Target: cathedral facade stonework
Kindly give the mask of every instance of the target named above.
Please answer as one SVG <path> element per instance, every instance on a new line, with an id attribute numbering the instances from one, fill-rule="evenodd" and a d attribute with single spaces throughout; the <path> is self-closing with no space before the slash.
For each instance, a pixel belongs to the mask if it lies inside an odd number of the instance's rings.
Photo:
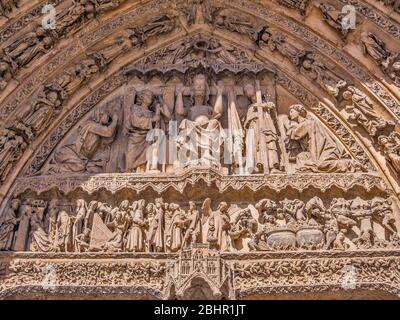
<path id="1" fill-rule="evenodd" d="M 397 299 L 400 295 L 400 2 L 371 0 L 170 0 L 166 1 L 106 0 L 36 1 L 0 0 L 0 299 L 252 299 L 370 299 Z"/>

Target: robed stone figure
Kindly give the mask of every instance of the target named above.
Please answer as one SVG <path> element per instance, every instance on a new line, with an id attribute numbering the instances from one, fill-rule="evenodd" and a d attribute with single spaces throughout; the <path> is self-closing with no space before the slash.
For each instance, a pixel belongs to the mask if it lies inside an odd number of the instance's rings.
<path id="1" fill-rule="evenodd" d="M 254 162 L 254 168 L 256 173 L 276 173 L 280 172 L 281 166 L 279 154 L 279 137 L 271 114 L 275 107 L 273 103 L 264 103 L 261 99 L 257 99 L 256 91 L 254 86 L 249 84 L 244 87 L 245 94 L 252 103 L 249 107 L 244 127 L 248 130 L 247 132 L 251 135 L 252 139 L 248 139 L 248 142 L 252 140 L 253 146 Z"/>
<path id="2" fill-rule="evenodd" d="M 149 90 L 144 90 L 139 92 L 137 97 L 136 102 L 133 106 L 125 106 L 125 131 L 127 135 L 127 147 L 125 157 L 126 172 L 144 172 L 148 161 L 147 152 L 152 143 L 150 136 L 152 130 L 157 129 L 161 129 L 161 121 L 165 118 L 169 120 L 171 116 L 168 107 L 164 104 L 157 103 L 153 112 L 152 109 L 154 102 L 154 94 Z M 131 91 L 128 95 L 131 95 L 130 101 L 135 101 L 134 95 Z"/>
<path id="3" fill-rule="evenodd" d="M 183 97 L 183 86 L 177 86 L 177 92 L 176 111 L 179 116 L 183 116 L 184 118 L 179 127 L 181 140 L 186 138 L 190 138 L 190 147 L 191 155 L 189 160 L 183 166 L 193 165 L 210 166 L 215 166 L 219 167 L 220 163 L 220 148 L 223 142 L 222 133 L 222 127 L 219 121 L 223 112 L 223 100 L 222 96 L 223 92 L 222 88 L 218 87 L 218 92 L 216 101 L 213 107 L 208 104 L 210 99 L 210 89 L 208 84 L 207 77 L 203 74 L 199 74 L 194 77 L 191 92 L 192 106 L 185 109 Z M 187 141 L 181 141 L 181 147 L 187 148 Z"/>

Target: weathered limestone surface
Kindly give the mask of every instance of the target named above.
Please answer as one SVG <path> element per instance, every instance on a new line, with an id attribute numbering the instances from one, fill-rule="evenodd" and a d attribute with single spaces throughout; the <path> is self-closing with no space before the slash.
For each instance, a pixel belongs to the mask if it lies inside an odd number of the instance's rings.
<path id="1" fill-rule="evenodd" d="M 144 299 L 238 299 L 343 298 L 349 297 L 393 299 L 400 295 L 399 257 L 400 253 L 400 130 L 400 15 L 398 1 L 202 0 L 139 1 L 129 0 L 49 1 L 55 8 L 56 28 L 42 26 L 44 1 L 0 0 L 0 299 L 94 299 L 99 298 Z"/>

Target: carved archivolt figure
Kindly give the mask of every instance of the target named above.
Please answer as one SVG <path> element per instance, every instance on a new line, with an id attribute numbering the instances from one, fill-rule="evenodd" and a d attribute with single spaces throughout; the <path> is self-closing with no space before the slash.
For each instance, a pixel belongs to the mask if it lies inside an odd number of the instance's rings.
<path id="1" fill-rule="evenodd" d="M 259 42 L 267 44 L 271 51 L 277 51 L 285 57 L 289 59 L 295 66 L 299 66 L 301 62 L 303 57 L 307 54 L 307 51 L 302 48 L 300 49 L 293 45 L 291 40 L 282 34 L 281 34 L 274 30 L 271 30 L 267 27 L 260 32 L 259 36 Z"/>
<path id="2" fill-rule="evenodd" d="M 56 18 L 57 23 L 56 28 L 57 33 L 60 35 L 67 33 L 70 29 L 74 27 L 74 25 L 82 22 L 86 19 L 92 19 L 95 15 L 95 4 L 90 0 L 73 0 L 74 2 L 72 6 L 59 13 Z"/>
<path id="3" fill-rule="evenodd" d="M 323 3 L 322 3 L 318 5 L 321 12 L 323 15 L 325 21 L 332 27 L 340 32 L 343 38 L 346 38 L 350 31 L 350 26 L 347 26 L 344 22 L 345 17 L 346 19 L 346 13 L 342 12 L 342 11 L 337 9 L 333 6 L 329 4 Z"/>
<path id="4" fill-rule="evenodd" d="M 302 15 L 304 15 L 306 14 L 306 10 L 309 2 L 309 0 L 278 0 L 279 3 L 287 7 L 299 10 Z"/>
<path id="5" fill-rule="evenodd" d="M 9 207 L 5 211 L 0 217 L 0 251 L 8 251 L 13 249 L 15 239 L 15 235 L 20 220 L 19 215 L 19 210 L 21 203 L 21 201 L 17 199 L 13 199 L 10 203 Z"/>
<path id="6" fill-rule="evenodd" d="M 14 71 L 12 67 L 12 64 L 8 57 L 6 56 L 2 53 L 0 53 L 0 90 L 1 90 L 5 89 L 8 84 L 12 79 L 14 76 Z"/>
<path id="7" fill-rule="evenodd" d="M 322 172 L 349 172 L 364 171 L 363 166 L 357 161 L 352 159 L 348 159 L 345 152 L 335 141 L 329 134 L 318 122 L 308 115 L 306 109 L 301 105 L 294 105 L 289 108 L 289 122 L 285 125 L 287 137 L 286 144 L 290 162 L 296 163 L 297 170 L 301 171 Z"/>
<path id="8" fill-rule="evenodd" d="M 371 99 L 355 87 L 349 85 L 343 93 L 343 99 L 351 104 L 346 104 L 346 110 L 350 115 L 350 120 L 354 121 L 360 125 L 368 132 L 370 136 L 375 137 L 379 132 L 386 131 L 390 131 L 394 127 L 394 123 L 386 120 L 382 117 L 377 114 L 375 110 L 375 106 Z"/>
<path id="9" fill-rule="evenodd" d="M 8 16 L 14 9 L 19 8 L 19 6 L 20 0 L 0 0 L 0 15 L 4 16 Z"/>
<path id="10" fill-rule="evenodd" d="M 396 12 L 400 13 L 400 2 L 396 0 L 379 0 L 382 1 L 385 5 L 386 6 L 392 6 L 395 12 Z"/>
<path id="11" fill-rule="evenodd" d="M 93 119 L 85 124 L 81 130 L 75 144 L 62 147 L 56 151 L 52 160 L 48 168 L 44 168 L 50 172 L 63 173 L 67 172 L 84 173 L 97 173 L 104 172 L 105 168 L 110 156 L 110 152 L 109 145 L 113 142 L 117 130 L 118 118 L 117 114 L 112 115 L 108 112 L 99 112 L 94 115 Z"/>
<path id="12" fill-rule="evenodd" d="M 6 129 L 0 132 L 0 182 L 4 182 L 6 178 L 11 171 L 15 162 L 18 161 L 28 146 L 24 139 L 13 131 Z"/>
<path id="13" fill-rule="evenodd" d="M 396 132 L 392 132 L 389 136 L 380 136 L 378 139 L 379 146 L 380 146 L 383 153 L 386 158 L 392 165 L 398 174 L 399 172 L 400 174 L 400 134 Z"/>
<path id="14" fill-rule="evenodd" d="M 388 74 L 389 78 L 393 80 L 398 87 L 400 87 L 400 54 L 395 54 L 397 55 L 392 55 L 392 57 L 388 60 L 390 60 L 388 66 L 385 71 Z"/>
<path id="15" fill-rule="evenodd" d="M 328 66 L 325 62 L 318 59 L 314 53 L 309 52 L 302 58 L 301 70 L 305 75 L 309 77 L 311 81 L 315 81 L 324 89 L 330 94 L 335 97 L 339 94 L 338 86 L 340 82 L 344 80 L 332 70 L 334 66 Z"/>
<path id="16" fill-rule="evenodd" d="M 250 39 L 257 40 L 257 31 L 252 21 L 249 19 L 236 16 L 232 16 L 230 12 L 223 14 L 222 13 L 217 16 L 215 20 L 215 25 L 220 28 L 226 29 L 232 32 L 237 32 L 237 33 L 246 35 L 250 37 Z"/>
<path id="17" fill-rule="evenodd" d="M 54 43 L 54 39 L 46 33 L 48 32 L 40 26 L 38 26 L 35 31 L 26 34 L 4 49 L 6 56 L 12 61 L 14 69 L 27 66 L 30 62 L 38 56 L 43 54 L 53 47 Z"/>
<path id="18" fill-rule="evenodd" d="M 87 54 L 88 56 L 93 58 L 97 62 L 99 69 L 103 69 L 106 67 L 119 56 L 123 53 L 127 52 L 132 48 L 132 44 L 127 37 L 118 37 L 110 44 L 108 44 L 100 48 L 95 52 Z"/>
<path id="19" fill-rule="evenodd" d="M 378 38 L 377 36 L 370 32 L 364 32 L 363 34 L 362 32 L 360 39 L 363 46 L 364 52 L 365 54 L 369 54 L 378 64 L 383 66 L 387 65 L 389 57 L 391 56 L 391 52 L 387 50 L 386 45 L 383 41 Z"/>
<path id="20" fill-rule="evenodd" d="M 213 21 L 212 14 L 212 7 L 209 1 L 207 0 L 189 0 L 187 4 L 182 8 L 185 13 L 186 13 L 187 19 L 189 25 L 196 24 L 203 24 L 207 22 L 210 23 Z"/>
<path id="21" fill-rule="evenodd" d="M 96 13 L 100 13 L 108 11 L 118 7 L 121 3 L 122 3 L 126 0 L 98 0 L 93 3 L 95 3 Z"/>
<path id="22" fill-rule="evenodd" d="M 176 23 L 175 19 L 164 15 L 153 20 L 149 22 L 142 26 L 130 29 L 128 29 L 129 37 L 133 46 L 136 47 L 136 46 L 141 47 L 145 44 L 150 37 L 167 33 L 175 29 Z"/>
<path id="23" fill-rule="evenodd" d="M 400 55 L 391 51 L 387 49 L 386 44 L 376 35 L 370 32 L 366 32 L 361 34 L 361 42 L 364 49 L 364 53 L 370 55 L 375 61 L 389 77 L 389 78 L 393 80 L 397 86 L 400 86 Z"/>
<path id="24" fill-rule="evenodd" d="M 244 89 L 246 95 L 252 104 L 249 107 L 244 127 L 248 130 L 246 134 L 251 134 L 253 139 L 250 140 L 254 142 L 254 146 L 252 149 L 254 150 L 255 168 L 255 172 L 260 173 L 276 173 L 281 172 L 280 148 L 279 141 L 280 138 L 277 132 L 273 116 L 275 112 L 275 120 L 276 118 L 276 114 L 275 105 L 272 103 L 257 102 L 256 90 L 253 85 L 247 84 Z"/>
<path id="25" fill-rule="evenodd" d="M 75 92 L 86 82 L 94 75 L 100 72 L 100 66 L 96 62 L 94 58 L 89 58 L 83 60 L 79 63 L 74 66 L 67 69 L 61 76 L 56 79 L 55 83 L 65 91 L 69 96 Z"/>
<path id="26" fill-rule="evenodd" d="M 38 99 L 34 104 L 30 106 L 29 110 L 24 114 L 19 117 L 17 128 L 24 132 L 29 139 L 31 139 L 35 136 L 37 136 L 47 129 L 51 122 L 59 111 L 62 104 L 62 102 L 59 98 L 59 95 L 54 91 L 47 92 L 43 92 Z"/>

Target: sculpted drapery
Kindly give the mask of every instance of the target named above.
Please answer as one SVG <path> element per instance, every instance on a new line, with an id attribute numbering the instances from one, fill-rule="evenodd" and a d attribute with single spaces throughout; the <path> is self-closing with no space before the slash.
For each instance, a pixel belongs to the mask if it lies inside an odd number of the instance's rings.
<path id="1" fill-rule="evenodd" d="M 110 156 L 110 149 L 107 147 L 112 143 L 117 130 L 118 118 L 117 114 L 111 115 L 106 112 L 97 115 L 82 128 L 76 140 L 75 144 L 65 146 L 57 150 L 47 170 L 58 173 L 69 172 L 84 173 L 82 172 L 99 173 L 105 170 L 106 164 Z"/>
<path id="2" fill-rule="evenodd" d="M 308 116 L 305 108 L 300 105 L 294 105 L 289 108 L 289 120 L 286 124 L 286 131 L 287 138 L 286 142 L 289 153 L 290 162 L 296 163 L 298 171 L 325 172 L 354 172 L 364 170 L 361 164 L 354 160 L 346 157 L 344 150 L 340 148 L 322 126 L 314 119 Z"/>

